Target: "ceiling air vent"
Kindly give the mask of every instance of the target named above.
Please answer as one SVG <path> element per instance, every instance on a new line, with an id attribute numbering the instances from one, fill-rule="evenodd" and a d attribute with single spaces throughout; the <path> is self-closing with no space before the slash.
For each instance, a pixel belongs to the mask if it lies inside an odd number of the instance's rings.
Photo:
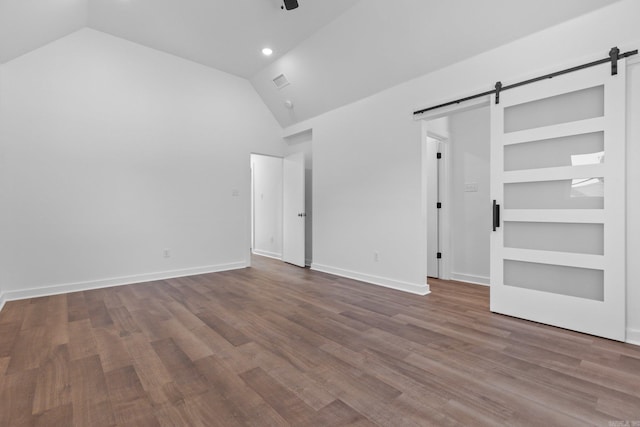
<path id="1" fill-rule="evenodd" d="M 289 85 L 290 83 L 284 74 L 281 74 L 273 79 L 274 84 L 275 84 L 278 89 L 281 89 Z"/>

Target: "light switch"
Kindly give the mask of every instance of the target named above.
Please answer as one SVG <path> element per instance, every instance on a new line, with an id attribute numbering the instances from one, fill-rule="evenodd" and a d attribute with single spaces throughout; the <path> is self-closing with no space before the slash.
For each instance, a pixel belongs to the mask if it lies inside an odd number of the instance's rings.
<path id="1" fill-rule="evenodd" d="M 478 190 L 478 183 L 465 183 L 464 188 L 464 192 L 477 192 Z"/>

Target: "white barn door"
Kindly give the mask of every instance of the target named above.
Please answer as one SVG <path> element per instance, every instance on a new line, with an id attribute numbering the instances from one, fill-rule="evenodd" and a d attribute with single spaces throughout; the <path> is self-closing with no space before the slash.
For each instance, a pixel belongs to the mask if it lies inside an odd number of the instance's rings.
<path id="1" fill-rule="evenodd" d="M 624 60 L 619 63 L 617 75 L 612 75 L 609 63 L 501 92 L 499 105 L 493 95 L 491 111 L 491 197 L 494 201 L 494 231 L 491 237 L 491 311 L 595 335 L 625 341 L 625 64 Z"/>

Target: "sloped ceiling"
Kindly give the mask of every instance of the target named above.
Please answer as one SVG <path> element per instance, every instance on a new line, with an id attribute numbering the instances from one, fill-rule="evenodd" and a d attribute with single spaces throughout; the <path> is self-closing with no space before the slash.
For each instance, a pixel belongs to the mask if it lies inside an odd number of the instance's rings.
<path id="1" fill-rule="evenodd" d="M 87 25 L 87 0 L 0 0 L 0 64 L 11 60 L 82 28 Z"/>
<path id="2" fill-rule="evenodd" d="M 285 55 L 259 72 L 250 80 L 281 125 L 285 127 L 363 98 L 408 80 L 433 71 L 615 2 L 614 0 L 442 0 L 363 0 Z M 283 73 L 291 84 L 278 90 L 271 79 Z M 285 100 L 293 101 L 294 109 L 285 108 Z M 567 34 L 567 43 L 571 43 L 572 34 Z"/>
<path id="3" fill-rule="evenodd" d="M 299 9 L 291 11 L 280 10 L 281 0 L 0 0 L 0 63 L 6 62 L 86 26 L 249 79 L 281 125 L 287 126 L 344 105 L 405 81 L 620 0 L 301 0 Z M 273 83 L 273 78 L 285 73 L 291 84 L 279 91 Z M 276 51 L 272 57 L 266 58 L 259 52 L 267 45 Z M 294 109 L 285 108 L 285 100 L 293 101 Z"/>
<path id="4" fill-rule="evenodd" d="M 300 0 L 301 5 L 298 9 L 287 11 L 280 9 L 280 0 L 89 0 L 89 27 L 216 68 L 220 70 L 246 78 L 250 77 L 307 38 L 355 4 L 358 0 Z M 260 52 L 266 45 L 274 49 L 274 55 L 267 60 Z"/>
<path id="5" fill-rule="evenodd" d="M 0 0 L 0 63 L 6 62 L 86 26 L 137 43 L 200 63 L 247 79 L 280 57 L 354 5 L 359 0 L 300 0 L 301 5 L 298 9 L 287 11 L 281 9 L 282 0 Z M 268 46 L 275 51 L 268 59 L 261 54 L 261 49 Z"/>

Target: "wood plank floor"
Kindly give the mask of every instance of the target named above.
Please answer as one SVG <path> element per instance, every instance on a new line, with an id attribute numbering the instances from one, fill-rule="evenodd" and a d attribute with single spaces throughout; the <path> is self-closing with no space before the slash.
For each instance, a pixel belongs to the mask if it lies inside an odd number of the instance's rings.
<path id="1" fill-rule="evenodd" d="M 420 297 L 294 267 L 257 256 L 251 269 L 205 275 L 7 303 L 0 316 L 0 426 L 172 426 L 337 426 L 348 425 L 419 426 L 534 425 L 538 426 L 631 425 L 640 419 L 640 348 L 489 313 L 487 287 L 434 281 L 431 295 Z"/>

